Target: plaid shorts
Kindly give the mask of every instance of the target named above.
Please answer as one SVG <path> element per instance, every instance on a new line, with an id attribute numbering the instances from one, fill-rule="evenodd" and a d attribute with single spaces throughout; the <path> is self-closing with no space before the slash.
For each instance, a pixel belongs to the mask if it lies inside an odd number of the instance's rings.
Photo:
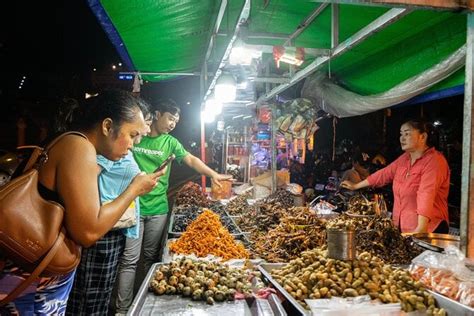
<path id="1" fill-rule="evenodd" d="M 121 231 L 110 231 L 93 246 L 89 248 L 83 249 L 80 264 L 77 269 L 73 287 L 67 305 L 66 315 L 107 315 L 109 303 L 116 278 L 119 258 L 123 251 L 125 243 L 125 237 Z"/>

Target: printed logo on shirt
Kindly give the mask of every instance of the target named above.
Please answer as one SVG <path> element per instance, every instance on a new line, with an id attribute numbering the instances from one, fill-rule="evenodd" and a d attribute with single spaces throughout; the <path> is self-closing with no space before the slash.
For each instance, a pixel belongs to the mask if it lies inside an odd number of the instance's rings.
<path id="1" fill-rule="evenodd" d="M 163 156 L 164 154 L 164 152 L 160 150 L 155 150 L 138 147 L 133 147 L 133 149 L 132 149 L 134 152 L 146 154 L 150 155 L 154 155 Z"/>

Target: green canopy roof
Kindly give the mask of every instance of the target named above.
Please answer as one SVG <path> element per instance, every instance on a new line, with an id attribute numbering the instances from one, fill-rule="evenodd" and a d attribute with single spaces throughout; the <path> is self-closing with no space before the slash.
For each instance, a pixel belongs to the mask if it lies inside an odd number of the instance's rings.
<path id="1" fill-rule="evenodd" d="M 99 19 L 122 56 L 129 56 L 131 70 L 145 73 L 199 73 L 203 65 L 211 36 L 219 11 L 221 1 L 203 0 L 158 1 L 90 0 L 89 4 L 99 18 L 98 11 L 103 10 L 107 18 Z M 347 52 L 331 60 L 323 67 L 349 89 L 360 94 L 370 94 L 382 92 L 438 63 L 462 46 L 466 40 L 466 14 L 424 9 L 416 9 L 399 20 L 377 32 Z M 274 1 L 251 1 L 250 13 L 245 25 L 246 44 L 271 45 L 282 45 L 286 41 L 281 35 L 288 36 L 297 30 L 301 22 L 321 4 L 313 1 L 278 0 Z M 391 9 L 384 7 L 339 4 L 339 44 Z M 208 63 L 210 73 L 216 70 L 232 36 L 245 1 L 241 0 L 229 0 Z M 324 49 L 331 49 L 331 5 L 328 5 L 304 31 L 292 43 L 298 47 Z M 464 71 L 461 70 L 431 89 L 438 90 L 464 84 Z M 158 81 L 171 77 L 160 75 L 145 75 L 145 80 Z M 307 55 L 304 66 L 311 62 L 313 57 Z M 109 27 L 104 26 L 108 17 Z M 113 38 L 113 32 L 119 35 Z"/>

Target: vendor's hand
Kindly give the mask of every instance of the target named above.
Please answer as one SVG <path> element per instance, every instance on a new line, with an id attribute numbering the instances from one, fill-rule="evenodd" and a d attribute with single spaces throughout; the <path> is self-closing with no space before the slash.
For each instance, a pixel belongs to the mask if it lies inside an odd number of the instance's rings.
<path id="1" fill-rule="evenodd" d="M 216 185 L 220 188 L 222 188 L 222 184 L 219 182 L 223 180 L 228 180 L 233 181 L 232 175 L 218 174 L 214 175 L 216 176 L 211 177 L 211 179 L 212 183 Z"/>
<path id="2" fill-rule="evenodd" d="M 346 181 L 343 181 L 340 185 L 341 188 L 345 188 L 350 190 L 352 191 L 358 189 L 355 187 L 355 183 L 352 182 L 348 180 L 344 180 Z"/>
<path id="3" fill-rule="evenodd" d="M 136 195 L 139 196 L 146 194 L 153 190 L 158 183 L 159 179 L 166 171 L 167 167 L 162 170 L 158 172 L 149 174 L 147 174 L 144 172 L 139 173 L 132 181 L 133 182 L 129 185 L 133 188 Z"/>

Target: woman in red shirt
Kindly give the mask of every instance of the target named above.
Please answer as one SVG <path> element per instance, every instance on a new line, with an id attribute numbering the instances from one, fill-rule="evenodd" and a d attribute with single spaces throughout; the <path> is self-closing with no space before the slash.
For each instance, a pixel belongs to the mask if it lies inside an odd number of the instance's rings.
<path id="1" fill-rule="evenodd" d="M 376 172 L 363 181 L 356 183 L 349 181 L 343 181 L 340 186 L 352 190 L 357 190 L 368 186 L 379 187 L 393 183 L 394 204 L 393 209 L 393 223 L 404 232 L 410 232 L 421 233 L 425 232 L 448 233 L 449 225 L 447 199 L 449 191 L 450 171 L 446 160 L 442 154 L 434 149 L 431 138 L 432 133 L 430 124 L 417 120 L 410 120 L 402 125 L 400 129 L 400 141 L 402 150 L 406 151 L 399 158 L 383 169 Z"/>

